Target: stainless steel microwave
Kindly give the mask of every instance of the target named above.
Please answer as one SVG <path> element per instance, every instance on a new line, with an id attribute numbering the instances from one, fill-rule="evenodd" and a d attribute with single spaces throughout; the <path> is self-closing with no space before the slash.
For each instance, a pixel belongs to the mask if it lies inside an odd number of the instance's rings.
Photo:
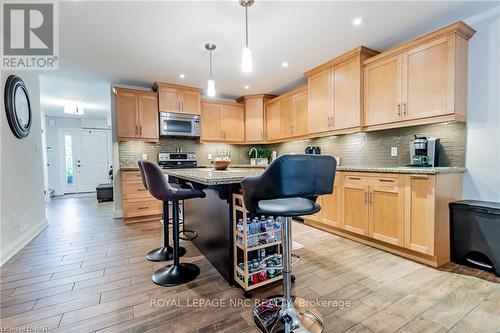
<path id="1" fill-rule="evenodd" d="M 187 114 L 172 113 L 160 112 L 160 136 L 166 136 L 189 137 L 200 137 L 200 116 Z"/>

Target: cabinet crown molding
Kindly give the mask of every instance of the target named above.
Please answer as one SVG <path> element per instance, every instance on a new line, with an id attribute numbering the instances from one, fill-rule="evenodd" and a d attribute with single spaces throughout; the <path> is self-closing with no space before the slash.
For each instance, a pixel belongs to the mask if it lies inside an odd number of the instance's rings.
<path id="1" fill-rule="evenodd" d="M 341 63 L 354 57 L 364 55 L 367 57 L 371 57 L 379 54 L 381 52 L 362 46 L 356 48 L 349 51 L 314 68 L 304 73 L 304 75 L 309 77 L 321 72 L 327 69 L 335 66 Z"/>
<path id="2" fill-rule="evenodd" d="M 462 21 L 459 21 L 440 29 L 427 34 L 411 41 L 400 45 L 365 60 L 362 64 L 366 65 L 379 60 L 389 57 L 394 56 L 407 50 L 415 47 L 419 45 L 430 41 L 439 38 L 452 34 L 457 34 L 461 36 L 468 41 L 475 33 L 476 31 L 472 28 Z"/>
<path id="3" fill-rule="evenodd" d="M 160 87 L 164 87 L 169 88 L 167 87 L 185 90 L 189 90 L 199 92 L 201 92 L 202 89 L 195 87 L 186 86 L 182 85 L 174 84 L 169 83 L 155 82 L 153 86 L 153 88 L 156 92 Z"/>
<path id="4" fill-rule="evenodd" d="M 244 104 L 236 102 L 226 100 L 214 99 L 208 99 L 202 98 L 201 101 L 201 103 L 205 104 L 209 104 L 226 105 L 233 106 L 244 107 Z"/>
<path id="5" fill-rule="evenodd" d="M 271 99 L 277 97 L 277 95 L 265 94 L 254 94 L 250 95 L 245 95 L 240 97 L 236 99 L 236 102 L 241 103 L 243 103 L 245 100 L 253 98 L 267 98 Z"/>

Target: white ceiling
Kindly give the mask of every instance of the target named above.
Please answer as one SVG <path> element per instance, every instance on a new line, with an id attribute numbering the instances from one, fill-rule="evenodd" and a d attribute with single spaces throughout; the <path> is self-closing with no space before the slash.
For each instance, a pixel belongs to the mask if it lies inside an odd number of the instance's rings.
<path id="1" fill-rule="evenodd" d="M 361 44 L 381 51 L 410 39 L 499 5 L 499 2 L 425 2 L 421 1 L 381 2 L 313 2 L 309 1 L 279 2 L 257 0 L 249 10 L 250 47 L 253 51 L 254 71 L 248 75 L 240 71 L 240 56 L 244 41 L 244 10 L 235 1 L 169 2 L 150 1 L 130 2 L 106 1 L 93 2 L 81 1 L 60 2 L 60 70 L 56 72 L 45 72 L 42 84 L 42 97 L 46 99 L 74 98 L 90 104 L 109 105 L 109 83 L 118 83 L 151 87 L 155 80 L 205 88 L 208 72 L 208 54 L 204 47 L 206 41 L 218 44 L 214 54 L 214 74 L 218 96 L 230 98 L 253 93 L 280 93 L 305 82 L 302 73 Z M 355 27 L 350 23 L 355 16 L 364 18 L 361 26 Z M 283 61 L 290 63 L 288 69 L 281 66 Z M 178 77 L 180 73 L 186 74 L 183 80 Z M 244 90 L 246 84 L 251 88 Z"/>
<path id="2" fill-rule="evenodd" d="M 77 106 L 85 111 L 83 117 L 90 118 L 108 118 L 110 114 L 111 95 L 110 94 L 111 89 L 109 83 L 102 81 L 88 79 L 80 79 L 76 77 L 69 78 L 61 76 L 52 76 L 40 75 L 40 85 L 41 105 L 46 115 L 56 117 L 72 117 L 83 118 L 80 116 L 69 115 L 64 113 L 64 106 L 69 105 Z"/>

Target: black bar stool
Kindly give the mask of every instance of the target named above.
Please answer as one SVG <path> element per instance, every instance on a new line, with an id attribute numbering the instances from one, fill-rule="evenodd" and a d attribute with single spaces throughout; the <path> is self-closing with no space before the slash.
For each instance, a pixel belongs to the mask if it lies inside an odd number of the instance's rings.
<path id="1" fill-rule="evenodd" d="M 174 286 L 194 280 L 200 273 L 199 267 L 194 264 L 188 263 L 180 263 L 179 242 L 179 200 L 185 200 L 195 198 L 205 198 L 205 193 L 199 190 L 191 188 L 177 188 L 170 185 L 161 168 L 154 163 L 147 161 L 142 161 L 142 166 L 149 191 L 153 197 L 164 202 L 164 206 L 168 207 L 168 202 L 172 201 L 173 211 L 173 264 L 167 266 L 155 272 L 152 277 L 153 282 L 159 285 L 168 286 Z"/>
<path id="2" fill-rule="evenodd" d="M 255 324 L 259 331 L 267 333 L 276 332 L 311 332 L 318 333 L 323 331 L 324 323 L 319 311 L 304 300 L 291 295 L 291 261 L 292 243 L 291 230 L 293 217 L 309 215 L 319 212 L 321 208 L 316 202 L 317 196 L 332 193 L 337 162 L 332 156 L 311 155 L 284 155 L 275 160 L 261 176 L 247 177 L 241 182 L 245 206 L 253 214 L 285 217 L 282 229 L 283 263 L 283 296 L 271 298 L 263 302 L 256 307 L 253 315 Z"/>
<path id="3" fill-rule="evenodd" d="M 169 214 L 169 202 L 164 200 L 163 205 L 163 241 L 164 245 L 162 247 L 158 248 L 152 250 L 146 254 L 146 258 L 150 261 L 158 262 L 163 261 L 168 261 L 173 259 L 173 248 L 169 244 L 169 223 L 170 219 Z M 145 176 L 142 163 L 144 161 L 138 161 L 138 164 L 141 175 L 143 185 L 147 190 L 148 187 Z M 179 247 L 179 255 L 181 256 L 185 255 L 186 251 L 185 247 Z"/>

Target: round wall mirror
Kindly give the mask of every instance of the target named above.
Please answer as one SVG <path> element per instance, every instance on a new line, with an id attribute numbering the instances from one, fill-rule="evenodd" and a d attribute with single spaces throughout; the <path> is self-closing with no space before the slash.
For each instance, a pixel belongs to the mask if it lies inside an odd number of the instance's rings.
<path id="1" fill-rule="evenodd" d="M 5 104 L 5 108 L 9 125 L 14 135 L 19 138 L 23 138 L 28 137 L 32 121 L 32 113 L 30 100 L 28 91 L 23 81 L 20 77 L 11 74 L 6 81 L 4 97 Z"/>

